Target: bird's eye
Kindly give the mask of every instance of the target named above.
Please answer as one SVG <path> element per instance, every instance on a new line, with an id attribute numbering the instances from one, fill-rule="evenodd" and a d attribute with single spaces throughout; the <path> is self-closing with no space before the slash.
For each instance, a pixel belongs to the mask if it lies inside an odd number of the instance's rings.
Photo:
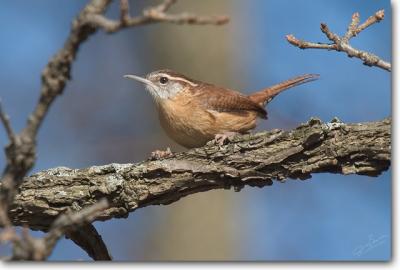
<path id="1" fill-rule="evenodd" d="M 160 81 L 161 84 L 166 84 L 168 82 L 168 78 L 166 77 L 160 77 L 159 81 Z"/>

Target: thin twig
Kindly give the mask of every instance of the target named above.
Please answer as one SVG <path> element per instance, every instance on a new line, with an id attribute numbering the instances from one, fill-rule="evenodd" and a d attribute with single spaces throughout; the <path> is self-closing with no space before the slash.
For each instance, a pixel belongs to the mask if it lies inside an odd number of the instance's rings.
<path id="1" fill-rule="evenodd" d="M 357 28 L 360 22 L 360 16 L 358 12 L 357 12 L 352 15 L 352 19 L 349 25 L 346 33 L 344 37 L 345 40 L 347 41 L 356 35 Z"/>
<path id="2" fill-rule="evenodd" d="M 321 23 L 320 26 L 321 31 L 326 35 L 328 39 L 332 41 L 336 44 L 340 43 L 341 42 L 340 37 L 336 34 L 330 31 L 329 27 L 325 23 Z"/>
<path id="3" fill-rule="evenodd" d="M 337 47 L 336 44 L 335 44 L 315 43 L 297 39 L 292 35 L 287 35 L 286 37 L 287 41 L 295 46 L 299 47 L 301 49 L 305 49 L 310 48 L 317 49 L 336 50 Z"/>
<path id="4" fill-rule="evenodd" d="M 160 11 L 158 12 L 165 12 L 173 5 L 178 1 L 176 0 L 164 0 L 163 3 L 162 3 L 156 7 L 154 7 Z"/>
<path id="5" fill-rule="evenodd" d="M 334 50 L 346 53 L 349 57 L 355 57 L 361 59 L 365 65 L 370 66 L 375 66 L 391 72 L 391 64 L 381 59 L 377 56 L 369 52 L 359 50 L 353 47 L 349 44 L 349 40 L 359 34 L 359 33 L 375 23 L 380 22 L 384 17 L 384 10 L 378 10 L 374 15 L 369 17 L 365 22 L 360 25 L 359 26 L 360 18 L 358 11 L 352 15 L 351 21 L 344 36 L 342 37 L 330 31 L 327 24 L 321 23 L 321 31 L 334 43 L 318 43 L 310 42 L 302 40 L 296 38 L 290 34 L 286 36 L 287 41 L 291 44 L 302 49 L 319 49 Z"/>
<path id="6" fill-rule="evenodd" d="M 129 4 L 128 0 L 120 0 L 120 18 L 121 24 L 126 25 L 129 20 Z"/>
<path id="7" fill-rule="evenodd" d="M 354 33 L 356 35 L 368 27 L 375 23 L 379 22 L 384 19 L 384 10 L 380 10 L 375 13 L 375 14 L 371 16 L 362 24 L 358 26 Z"/>
<path id="8" fill-rule="evenodd" d="M 8 137 L 10 141 L 11 142 L 15 142 L 15 134 L 11 126 L 10 121 L 8 115 L 4 112 L 2 104 L 2 100 L 0 98 L 0 119 L 3 124 L 4 127 L 6 131 Z"/>

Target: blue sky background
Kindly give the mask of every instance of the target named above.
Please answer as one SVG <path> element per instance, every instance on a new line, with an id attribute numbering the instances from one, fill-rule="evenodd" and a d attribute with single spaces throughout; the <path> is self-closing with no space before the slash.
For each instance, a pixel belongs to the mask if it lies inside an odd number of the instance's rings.
<path id="1" fill-rule="evenodd" d="M 318 81 L 298 87 L 281 95 L 268 105 L 269 120 L 260 122 L 258 130 L 277 128 L 290 129 L 314 116 L 328 122 L 335 116 L 346 122 L 361 122 L 379 120 L 391 115 L 391 73 L 362 65 L 361 61 L 336 52 L 298 49 L 287 43 L 284 37 L 287 33 L 309 41 L 328 41 L 318 28 L 321 22 L 327 23 L 332 31 L 341 34 L 345 32 L 353 12 L 359 11 L 362 21 L 380 9 L 385 9 L 385 19 L 361 33 L 350 42 L 354 47 L 373 52 L 387 61 L 391 61 L 391 1 L 355 0 L 318 1 L 310 0 L 189 1 L 183 0 L 170 12 L 185 10 L 201 14 L 220 13 L 231 16 L 231 21 L 226 27 L 155 25 L 131 29 L 110 35 L 99 32 L 83 45 L 73 66 L 72 81 L 68 84 L 62 97 L 57 99 L 40 131 L 38 142 L 38 160 L 33 172 L 57 166 L 82 167 L 113 162 L 135 162 L 145 159 L 153 149 L 171 147 L 176 151 L 183 150 L 168 139 L 159 127 L 155 110 L 150 96 L 136 85 L 122 79 L 122 75 L 128 73 L 143 74 L 159 68 L 171 68 L 196 78 L 240 90 L 247 93 L 304 73 L 317 73 L 322 76 Z M 376 178 L 348 175 L 320 174 L 307 181 L 292 180 L 264 188 L 246 188 L 240 192 L 222 191 L 194 195 L 195 199 L 204 203 L 204 209 L 196 215 L 207 220 L 208 196 L 218 196 L 217 204 L 226 205 L 220 218 L 215 220 L 223 230 L 226 241 L 219 259 L 232 260 L 387 260 L 391 258 L 391 170 Z M 62 45 L 69 31 L 71 20 L 87 1 L 48 0 L 28 1 L 2 1 L 0 8 L 1 35 L 0 50 L 0 97 L 16 131 L 22 128 L 38 97 L 41 70 Z M 190 210 L 192 199 L 186 198 L 170 206 L 157 206 L 141 209 L 124 219 L 95 223 L 116 260 L 133 260 L 182 259 L 174 255 L 165 255 L 164 249 L 190 249 L 203 245 L 205 249 L 211 249 L 213 243 L 200 242 L 214 229 L 206 226 L 195 234 L 202 236 L 181 247 L 178 241 L 165 245 L 153 235 L 165 235 L 163 224 L 177 225 L 170 218 L 180 206 Z M 61 240 L 50 259 L 55 260 L 87 260 L 87 255 L 69 241 Z M 377 238 L 383 239 L 382 244 L 360 255 L 355 254 L 357 247 Z M 130 1 L 135 14 L 143 7 L 156 1 Z M 0 129 L 0 143 L 3 147 L 7 143 L 4 130 Z M 115 3 L 107 14 L 117 16 Z M 200 221 L 195 218 L 184 222 L 190 225 Z M 3 154 L 0 158 L 0 167 L 4 166 L 5 160 Z M 1 246 L 0 253 L 7 254 L 9 250 Z M 193 233 L 180 237 L 191 239 Z"/>

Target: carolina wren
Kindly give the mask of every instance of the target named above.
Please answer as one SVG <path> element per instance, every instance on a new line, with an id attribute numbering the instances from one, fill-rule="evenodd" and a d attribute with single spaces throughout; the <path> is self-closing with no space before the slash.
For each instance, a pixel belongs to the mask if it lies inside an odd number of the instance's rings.
<path id="1" fill-rule="evenodd" d="M 158 111 L 161 125 L 169 136 L 179 144 L 188 148 L 201 147 L 214 138 L 220 143 L 233 134 L 238 133 L 246 133 L 256 127 L 256 121 L 258 117 L 267 119 L 267 113 L 264 106 L 283 90 L 317 79 L 320 75 L 308 74 L 296 77 L 254 93 L 247 96 L 236 91 L 211 84 L 192 79 L 171 70 L 159 70 L 148 74 L 145 78 L 133 75 L 125 75 L 124 77 L 144 83 L 146 88 L 154 98 Z"/>

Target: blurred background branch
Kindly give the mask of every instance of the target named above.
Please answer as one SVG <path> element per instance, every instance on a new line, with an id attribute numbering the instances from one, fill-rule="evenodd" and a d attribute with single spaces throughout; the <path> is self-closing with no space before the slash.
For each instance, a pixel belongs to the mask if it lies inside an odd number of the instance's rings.
<path id="1" fill-rule="evenodd" d="M 344 52 L 350 57 L 355 57 L 361 59 L 365 65 L 378 67 L 391 72 L 391 64 L 381 59 L 377 56 L 371 53 L 354 48 L 349 44 L 349 40 L 357 35 L 368 27 L 384 19 L 384 10 L 380 10 L 368 18 L 364 23 L 360 24 L 360 16 L 358 12 L 354 13 L 345 35 L 341 37 L 330 31 L 326 23 L 321 23 L 321 30 L 332 43 L 318 43 L 310 42 L 298 39 L 293 35 L 287 35 L 286 38 L 289 43 L 301 49 L 318 49 L 335 50 L 340 52 Z"/>
<path id="2" fill-rule="evenodd" d="M 53 228 L 43 239 L 35 239 L 25 232 L 22 238 L 17 237 L 11 225 L 7 213 L 24 178 L 34 165 L 36 161 L 36 147 L 37 133 L 53 102 L 63 91 L 67 82 L 71 77 L 71 68 L 80 46 L 101 27 L 108 32 L 114 32 L 123 28 L 157 22 L 171 22 L 181 24 L 225 24 L 229 19 L 224 16 L 209 17 L 192 15 L 184 13 L 176 15 L 171 15 L 164 13 L 177 1 L 171 0 L 165 0 L 159 5 L 148 9 L 143 12 L 143 17 L 131 18 L 129 14 L 129 3 L 125 0 L 120 0 L 120 21 L 112 21 L 103 16 L 112 0 L 91 0 L 82 10 L 78 16 L 74 19 L 70 33 L 62 48 L 49 62 L 41 74 L 42 83 L 40 96 L 35 108 L 29 117 L 26 125 L 20 133 L 14 133 L 8 117 L 0 104 L 0 119 L 4 126 L 10 142 L 5 149 L 7 161 L 2 177 L 0 193 L 0 222 L 5 228 L 5 235 L 0 238 L 4 241 L 11 240 L 15 244 L 13 259 L 25 260 L 44 260 L 49 256 L 56 242 L 64 234 L 64 230 L 60 228 L 58 223 L 53 224 Z M 73 217 L 81 217 L 89 220 L 88 216 L 96 205 L 87 209 L 83 209 L 81 214 L 77 213 L 65 220 L 69 216 L 61 216 L 56 221 L 63 220 L 63 228 L 67 226 L 79 226 Z M 93 241 L 74 239 L 74 243 L 83 242 L 82 248 Z M 93 239 L 100 241 L 101 237 L 96 237 L 97 231 L 87 230 L 88 233 L 93 233 Z M 71 238 L 81 237 L 76 234 L 71 234 Z M 99 207 L 105 207 L 101 203 Z"/>
<path id="3" fill-rule="evenodd" d="M 221 25 L 227 23 L 230 19 L 226 16 L 200 16 L 188 13 L 174 14 L 170 14 L 166 13 L 171 6 L 177 1 L 175 0 L 165 0 L 159 5 L 148 8 L 143 11 L 141 16 L 133 17 L 129 16 L 129 4 L 128 0 L 121 0 L 120 9 L 120 20 L 112 20 L 107 18 L 103 14 L 93 13 L 87 16 L 87 21 L 95 27 L 101 28 L 108 33 L 112 33 L 120 30 L 124 28 L 147 24 L 165 22 L 179 24 L 210 24 Z"/>

